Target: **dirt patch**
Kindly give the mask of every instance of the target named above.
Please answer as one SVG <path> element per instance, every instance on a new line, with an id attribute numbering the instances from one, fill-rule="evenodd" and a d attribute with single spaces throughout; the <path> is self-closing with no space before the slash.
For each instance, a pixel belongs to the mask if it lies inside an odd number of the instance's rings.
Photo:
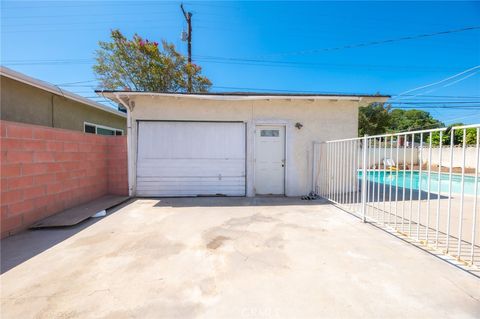
<path id="1" fill-rule="evenodd" d="M 208 249 L 214 250 L 218 248 L 222 245 L 224 241 L 228 240 L 232 239 L 231 238 L 223 236 L 217 236 L 208 243 L 207 246 Z"/>

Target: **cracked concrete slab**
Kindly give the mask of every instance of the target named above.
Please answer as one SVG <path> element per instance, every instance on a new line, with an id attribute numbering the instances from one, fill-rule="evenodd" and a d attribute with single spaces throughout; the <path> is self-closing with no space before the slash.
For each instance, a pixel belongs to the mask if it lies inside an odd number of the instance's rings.
<path id="1" fill-rule="evenodd" d="M 184 199 L 139 199 L 99 220 L 68 230 L 28 231 L 2 241 L 2 257 L 11 267 L 1 275 L 1 318 L 346 318 L 439 318 L 480 318 L 480 279 L 438 259 L 322 201 L 303 201 L 293 198 L 188 198 Z M 20 252 L 32 257 L 18 263 Z M 44 241 L 45 249 L 37 249 Z"/>

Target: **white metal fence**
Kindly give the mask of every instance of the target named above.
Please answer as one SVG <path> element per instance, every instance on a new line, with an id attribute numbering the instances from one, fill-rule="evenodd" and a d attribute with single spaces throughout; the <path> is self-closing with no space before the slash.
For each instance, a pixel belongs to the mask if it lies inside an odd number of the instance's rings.
<path id="1" fill-rule="evenodd" d="M 479 198 L 480 124 L 466 126 L 371 136 L 315 143 L 314 148 L 314 186 L 317 194 L 326 198 L 343 209 L 356 215 L 365 221 L 375 223 L 429 249 L 452 257 L 470 270 L 480 270 L 480 228 L 478 214 Z"/>

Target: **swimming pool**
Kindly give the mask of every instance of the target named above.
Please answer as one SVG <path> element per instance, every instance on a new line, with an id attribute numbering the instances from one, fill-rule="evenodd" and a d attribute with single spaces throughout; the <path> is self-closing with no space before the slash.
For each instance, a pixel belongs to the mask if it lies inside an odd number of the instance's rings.
<path id="1" fill-rule="evenodd" d="M 412 182 L 412 189 L 417 190 L 428 191 L 428 172 L 422 172 L 421 174 L 417 171 L 412 172 L 394 171 L 367 171 L 367 180 L 378 183 L 383 184 L 401 187 L 409 188 Z M 440 174 L 431 172 L 430 181 L 430 189 L 431 193 L 438 193 L 439 182 L 440 184 L 440 188 L 442 195 L 447 195 L 449 192 L 449 174 L 443 173 Z M 464 195 L 474 195 L 475 189 L 474 187 L 475 183 L 474 176 L 464 176 Z M 461 175 L 456 174 L 452 174 L 452 194 L 461 194 Z M 358 171 L 358 175 L 359 179 L 362 179 L 362 171 Z M 479 194 L 480 192 L 480 180 L 479 178 L 478 187 Z"/>

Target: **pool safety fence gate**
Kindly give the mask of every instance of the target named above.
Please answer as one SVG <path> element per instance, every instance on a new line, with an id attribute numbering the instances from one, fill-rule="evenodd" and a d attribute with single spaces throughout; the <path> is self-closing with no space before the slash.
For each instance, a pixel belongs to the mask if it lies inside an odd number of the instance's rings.
<path id="1" fill-rule="evenodd" d="M 479 191 L 480 124 L 371 136 L 314 143 L 313 187 L 316 193 L 342 209 L 356 215 L 365 222 L 372 223 L 473 273 L 480 277 L 480 244 Z"/>

